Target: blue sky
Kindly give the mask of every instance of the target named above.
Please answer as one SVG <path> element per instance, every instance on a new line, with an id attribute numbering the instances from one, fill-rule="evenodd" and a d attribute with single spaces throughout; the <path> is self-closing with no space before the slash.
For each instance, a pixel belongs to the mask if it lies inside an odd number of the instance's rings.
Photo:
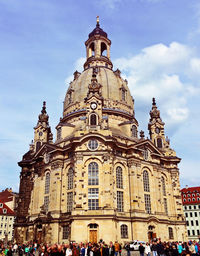
<path id="1" fill-rule="evenodd" d="M 34 133 L 33 128 L 36 124 L 44 99 L 47 103 L 47 110 L 50 117 L 50 124 L 55 135 L 55 127 L 62 115 L 62 108 L 66 90 L 73 73 L 77 69 L 81 71 L 85 56 L 85 42 L 96 23 L 96 16 L 100 15 L 100 25 L 107 33 L 112 42 L 111 57 L 115 68 L 121 69 L 124 77 L 128 79 L 130 89 L 135 101 L 135 112 L 141 128 L 145 131 L 145 135 L 148 136 L 147 128 L 152 97 L 155 96 L 165 125 L 165 134 L 170 138 L 171 146 L 182 159 L 180 166 L 180 178 L 182 188 L 186 185 L 193 186 L 200 185 L 199 171 L 200 161 L 200 138 L 199 127 L 200 123 L 199 108 L 200 84 L 200 4 L 199 0 L 93 0 L 89 1 L 75 0 L 0 0 L 0 112 L 1 116 L 0 137 L 0 190 L 10 186 L 16 191 L 18 190 L 20 169 L 17 163 L 28 149 Z"/>

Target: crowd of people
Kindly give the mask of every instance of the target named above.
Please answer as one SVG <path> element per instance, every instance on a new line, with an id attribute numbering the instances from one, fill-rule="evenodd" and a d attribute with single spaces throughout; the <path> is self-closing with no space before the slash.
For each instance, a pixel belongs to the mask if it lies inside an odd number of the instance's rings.
<path id="1" fill-rule="evenodd" d="M 107 244 L 102 241 L 98 243 L 83 243 L 77 244 L 79 243 L 61 244 L 63 245 L 56 244 L 52 245 L 32 243 L 24 244 L 10 244 L 6 246 L 2 243 L 0 246 L 0 255 L 15 256 L 122 256 L 122 249 L 123 251 L 123 256 L 131 256 L 131 248 L 128 242 L 123 245 L 117 242 Z M 145 243 L 147 244 L 140 243 L 138 253 L 138 255 L 143 256 L 199 256 L 200 254 L 200 242 L 193 241 L 185 242 L 162 242 L 159 240 L 151 243 Z"/>

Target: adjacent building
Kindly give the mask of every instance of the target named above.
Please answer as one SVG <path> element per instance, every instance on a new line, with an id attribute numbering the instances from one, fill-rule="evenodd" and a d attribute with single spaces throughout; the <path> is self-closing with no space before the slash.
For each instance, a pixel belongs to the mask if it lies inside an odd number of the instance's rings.
<path id="1" fill-rule="evenodd" d="M 186 220 L 187 229 L 188 239 L 195 240 L 199 240 L 200 236 L 200 187 L 186 187 L 181 190 L 183 207 L 184 212 Z"/>
<path id="2" fill-rule="evenodd" d="M 97 18 L 97 24 L 85 43 L 86 49 L 86 59 L 83 72 L 75 71 L 73 80 L 69 85 L 65 97 L 63 108 L 63 115 L 56 127 L 57 133 L 55 142 L 52 135 L 45 101 L 34 130 L 34 140 L 29 150 L 18 164 L 21 168 L 20 181 L 19 200 L 15 230 L 15 237 L 18 243 L 30 240 L 36 240 L 49 243 L 75 241 L 79 242 L 84 241 L 96 242 L 102 239 L 107 242 L 114 241 L 124 242 L 136 239 L 146 241 L 158 237 L 165 241 L 180 240 L 186 240 L 185 220 L 183 213 L 180 189 L 178 164 L 181 160 L 170 146 L 169 139 L 165 137 L 164 124 L 154 98 L 152 102 L 148 127 L 150 137 L 146 139 L 143 131 L 138 132 L 138 121 L 135 117 L 134 100 L 128 87 L 128 81 L 122 78 L 120 70 L 114 70 L 110 55 L 111 42 L 106 32 L 101 29 Z"/>
<path id="3" fill-rule="evenodd" d="M 15 210 L 17 207 L 18 197 L 18 193 L 12 191 L 12 188 L 6 188 L 6 189 L 1 191 L 0 194 L 0 201 L 4 202 L 12 211 L 16 211 Z"/>
<path id="4" fill-rule="evenodd" d="M 9 208 L 6 204 L 1 201 L 0 202 L 0 240 L 4 240 L 11 241 L 13 238 L 14 230 L 13 228 L 14 224 L 14 220 L 15 216 L 14 211 Z"/>

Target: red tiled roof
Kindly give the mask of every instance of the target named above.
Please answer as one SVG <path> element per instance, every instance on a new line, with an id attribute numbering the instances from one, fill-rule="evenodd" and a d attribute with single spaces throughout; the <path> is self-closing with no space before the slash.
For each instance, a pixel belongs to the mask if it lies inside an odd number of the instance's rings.
<path id="1" fill-rule="evenodd" d="M 13 193 L 11 192 L 7 189 L 1 192 L 0 193 L 0 201 L 5 202 L 9 202 L 13 200 Z"/>
<path id="2" fill-rule="evenodd" d="M 9 215 L 7 216 L 13 215 L 14 217 L 15 214 L 4 202 L 0 201 L 0 206 L 2 205 L 2 207 L 0 207 L 0 216 L 1 215 L 5 215 L 5 216 Z M 6 213 L 4 213 L 4 209 L 6 209 Z"/>
<path id="3" fill-rule="evenodd" d="M 186 188 L 183 188 L 181 191 L 182 201 L 183 205 L 187 205 L 200 204 L 200 187 L 190 187 Z"/>

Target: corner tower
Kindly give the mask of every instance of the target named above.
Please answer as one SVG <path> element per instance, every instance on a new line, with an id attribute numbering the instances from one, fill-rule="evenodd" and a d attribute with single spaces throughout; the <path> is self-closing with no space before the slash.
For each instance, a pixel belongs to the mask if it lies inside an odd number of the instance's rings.
<path id="1" fill-rule="evenodd" d="M 51 132 L 51 128 L 50 128 L 48 120 L 49 120 L 49 117 L 46 111 L 46 103 L 44 100 L 43 105 L 41 112 L 38 117 L 38 121 L 36 127 L 34 127 L 35 132 L 34 133 L 34 151 L 38 151 L 41 146 L 45 143 L 52 143 L 53 139 L 53 135 Z"/>

